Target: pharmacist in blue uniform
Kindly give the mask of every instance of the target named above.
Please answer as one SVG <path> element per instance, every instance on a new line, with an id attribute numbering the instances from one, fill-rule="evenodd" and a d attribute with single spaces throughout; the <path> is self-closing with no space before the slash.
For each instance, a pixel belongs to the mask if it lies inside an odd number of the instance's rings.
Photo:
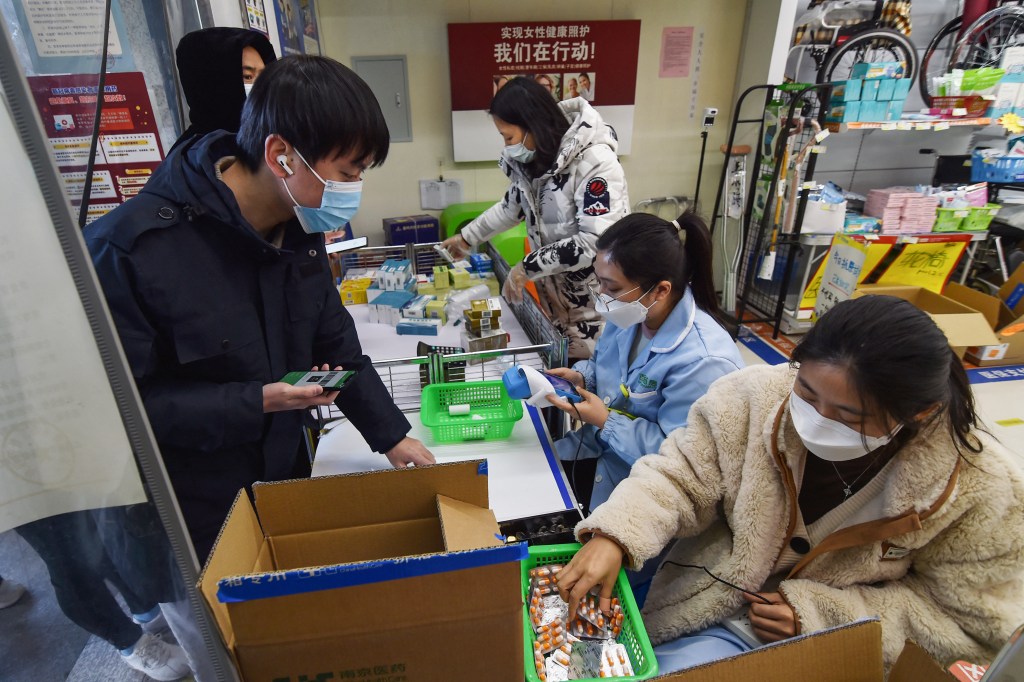
<path id="1" fill-rule="evenodd" d="M 628 476 L 634 461 L 647 454 L 656 453 L 670 432 L 686 424 L 690 407 L 715 380 L 744 366 L 734 342 L 719 320 L 712 276 L 712 246 L 707 228 L 697 215 L 689 212 L 673 222 L 640 212 L 621 219 L 597 239 L 594 266 L 600 289 L 594 291 L 596 310 L 609 322 L 598 342 L 592 359 L 550 371 L 575 383 L 586 400 L 575 405 L 550 396 L 551 403 L 586 424 L 555 443 L 559 459 L 573 463 L 581 459 L 598 458 L 589 509 L 606 501 L 617 484 Z M 585 481 L 573 484 L 586 491 Z"/>
<path id="2" fill-rule="evenodd" d="M 342 306 L 327 263 L 322 232 L 340 229 L 358 209 L 362 171 L 385 161 L 390 140 L 382 113 L 369 87 L 352 71 L 327 57 L 293 56 L 268 65 L 247 99 L 238 136 L 217 132 L 189 140 L 169 155 L 138 196 L 87 227 L 84 235 L 199 558 L 206 558 L 238 490 L 257 482 L 309 476 L 311 466 L 302 441 L 303 414 L 309 406 L 336 403 L 373 448 L 397 467 L 432 463 L 435 459 L 422 443 L 407 436 L 410 426 L 362 351 L 352 319 Z M 300 388 L 278 381 L 288 372 L 341 366 L 359 371 L 340 392 L 323 393 L 320 386 Z"/>

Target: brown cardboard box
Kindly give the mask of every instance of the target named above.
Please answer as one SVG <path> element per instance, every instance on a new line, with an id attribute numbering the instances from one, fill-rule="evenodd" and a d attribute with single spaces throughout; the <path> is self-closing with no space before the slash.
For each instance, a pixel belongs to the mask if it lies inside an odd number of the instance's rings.
<path id="1" fill-rule="evenodd" d="M 503 680 L 519 682 L 524 678 L 520 562 L 526 555 L 526 544 L 503 545 L 488 504 L 486 462 L 481 460 L 426 467 L 254 485 L 255 509 L 243 492 L 236 499 L 198 584 L 246 682 L 297 682 L 302 679 L 360 679 L 368 682 L 456 680 Z"/>
<path id="2" fill-rule="evenodd" d="M 997 344 L 997 339 L 984 315 L 976 310 L 954 300 L 920 287 L 900 286 L 860 285 L 854 292 L 854 298 L 872 294 L 895 296 L 907 300 L 928 314 L 946 335 L 950 345 L 960 358 L 964 357 L 967 347 Z"/>
<path id="3" fill-rule="evenodd" d="M 678 682 L 732 682 L 740 680 L 763 682 L 785 682 L 817 680 L 832 682 L 882 682 L 884 676 L 881 641 L 881 626 L 878 620 L 866 620 L 782 642 L 716 662 L 655 678 L 659 680 Z M 954 678 L 937 664 L 917 645 L 909 640 L 889 675 L 888 682 L 953 682 Z"/>
<path id="4" fill-rule="evenodd" d="M 985 318 L 997 337 L 996 345 L 979 345 L 968 348 L 965 356 L 967 360 L 981 367 L 1011 365 L 1024 363 L 1024 308 L 1022 304 L 1020 313 L 1014 313 L 1003 300 L 955 283 L 949 283 L 943 293 L 948 297 L 980 312 Z"/>

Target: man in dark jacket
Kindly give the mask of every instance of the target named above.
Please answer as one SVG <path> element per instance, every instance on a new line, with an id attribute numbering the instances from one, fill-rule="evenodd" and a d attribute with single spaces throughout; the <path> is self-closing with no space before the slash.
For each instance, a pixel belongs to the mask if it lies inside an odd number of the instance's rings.
<path id="1" fill-rule="evenodd" d="M 337 404 L 374 449 L 398 467 L 435 461 L 422 443 L 406 436 L 410 428 L 360 347 L 352 319 L 341 305 L 325 255 L 323 230 L 337 229 L 354 214 L 362 171 L 385 161 L 390 140 L 384 119 L 370 88 L 351 70 L 328 58 L 297 56 L 276 61 L 267 68 L 249 96 L 238 137 L 218 132 L 187 142 L 169 155 L 137 197 L 85 228 L 85 237 L 199 558 L 204 561 L 238 490 L 258 480 L 272 481 L 310 474 L 301 439 L 302 412 L 311 405 Z M 323 394 L 320 387 L 299 388 L 277 381 L 288 372 L 328 366 L 360 370 L 342 391 Z"/>
<path id="2" fill-rule="evenodd" d="M 277 59 L 272 46 L 265 35 L 256 31 L 231 27 L 214 27 L 188 33 L 179 41 L 176 51 L 176 62 L 182 90 L 189 107 L 190 125 L 174 145 L 173 149 L 189 139 L 222 129 L 233 133 L 239 130 L 242 109 L 248 93 L 265 67 Z"/>

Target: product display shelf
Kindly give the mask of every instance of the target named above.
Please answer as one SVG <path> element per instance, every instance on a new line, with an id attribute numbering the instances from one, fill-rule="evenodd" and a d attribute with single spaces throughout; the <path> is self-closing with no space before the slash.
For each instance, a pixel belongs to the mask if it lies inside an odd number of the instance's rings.
<path id="1" fill-rule="evenodd" d="M 880 122 L 848 122 L 844 123 L 834 122 L 827 123 L 826 128 L 833 133 L 840 133 L 859 130 L 871 130 L 894 131 L 930 130 L 940 132 L 951 127 L 973 126 L 982 127 L 992 124 L 992 118 L 980 117 L 975 118 L 940 119 L 934 120 L 907 120 Z"/>

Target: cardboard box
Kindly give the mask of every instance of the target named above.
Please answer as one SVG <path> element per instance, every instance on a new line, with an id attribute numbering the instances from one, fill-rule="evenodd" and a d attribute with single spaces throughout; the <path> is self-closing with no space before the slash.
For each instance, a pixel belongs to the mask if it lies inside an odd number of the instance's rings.
<path id="1" fill-rule="evenodd" d="M 952 299 L 920 287 L 906 286 L 861 285 L 854 291 L 853 298 L 874 294 L 895 296 L 909 301 L 928 314 L 945 334 L 950 345 L 959 357 L 963 358 L 968 347 L 975 346 L 995 345 L 998 341 L 984 315 L 972 308 Z"/>
<path id="2" fill-rule="evenodd" d="M 425 214 L 411 216 L 387 218 L 383 219 L 383 225 L 386 245 L 398 245 L 412 243 L 427 243 L 439 241 L 439 221 L 436 217 Z"/>
<path id="3" fill-rule="evenodd" d="M 876 94 L 876 100 L 881 101 L 889 101 L 893 99 L 897 79 L 889 78 L 879 79 L 879 82 L 878 90 Z"/>
<path id="4" fill-rule="evenodd" d="M 521 682 L 524 678 L 520 561 L 526 557 L 526 543 L 503 545 L 488 502 L 486 460 L 254 485 L 255 509 L 244 491 L 237 497 L 198 584 L 214 615 L 220 632 L 246 682 L 297 682 L 302 679 L 401 679 L 413 682 L 444 680 L 490 680 Z"/>
<path id="5" fill-rule="evenodd" d="M 790 682 L 808 680 L 827 680 L 831 682 L 882 682 L 884 675 L 881 641 L 881 624 L 876 620 L 865 620 L 781 642 L 732 657 L 653 679 L 677 682 L 734 682 L 741 679 L 762 682 Z M 916 644 L 908 640 L 903 650 L 889 674 L 887 682 L 954 682 L 955 678 L 936 663 Z"/>
<path id="6" fill-rule="evenodd" d="M 1004 299 L 991 296 L 956 283 L 948 283 L 944 291 L 944 295 L 977 311 L 982 314 L 995 334 L 997 340 L 995 344 L 973 346 L 967 349 L 965 356 L 967 360 L 981 367 L 1024 364 L 1024 303 L 1018 303 L 1019 310 L 1015 313 L 1007 304 Z M 1001 295 L 1011 294 L 1018 285 L 1024 287 L 1024 267 L 1023 265 L 1000 291 Z"/>

